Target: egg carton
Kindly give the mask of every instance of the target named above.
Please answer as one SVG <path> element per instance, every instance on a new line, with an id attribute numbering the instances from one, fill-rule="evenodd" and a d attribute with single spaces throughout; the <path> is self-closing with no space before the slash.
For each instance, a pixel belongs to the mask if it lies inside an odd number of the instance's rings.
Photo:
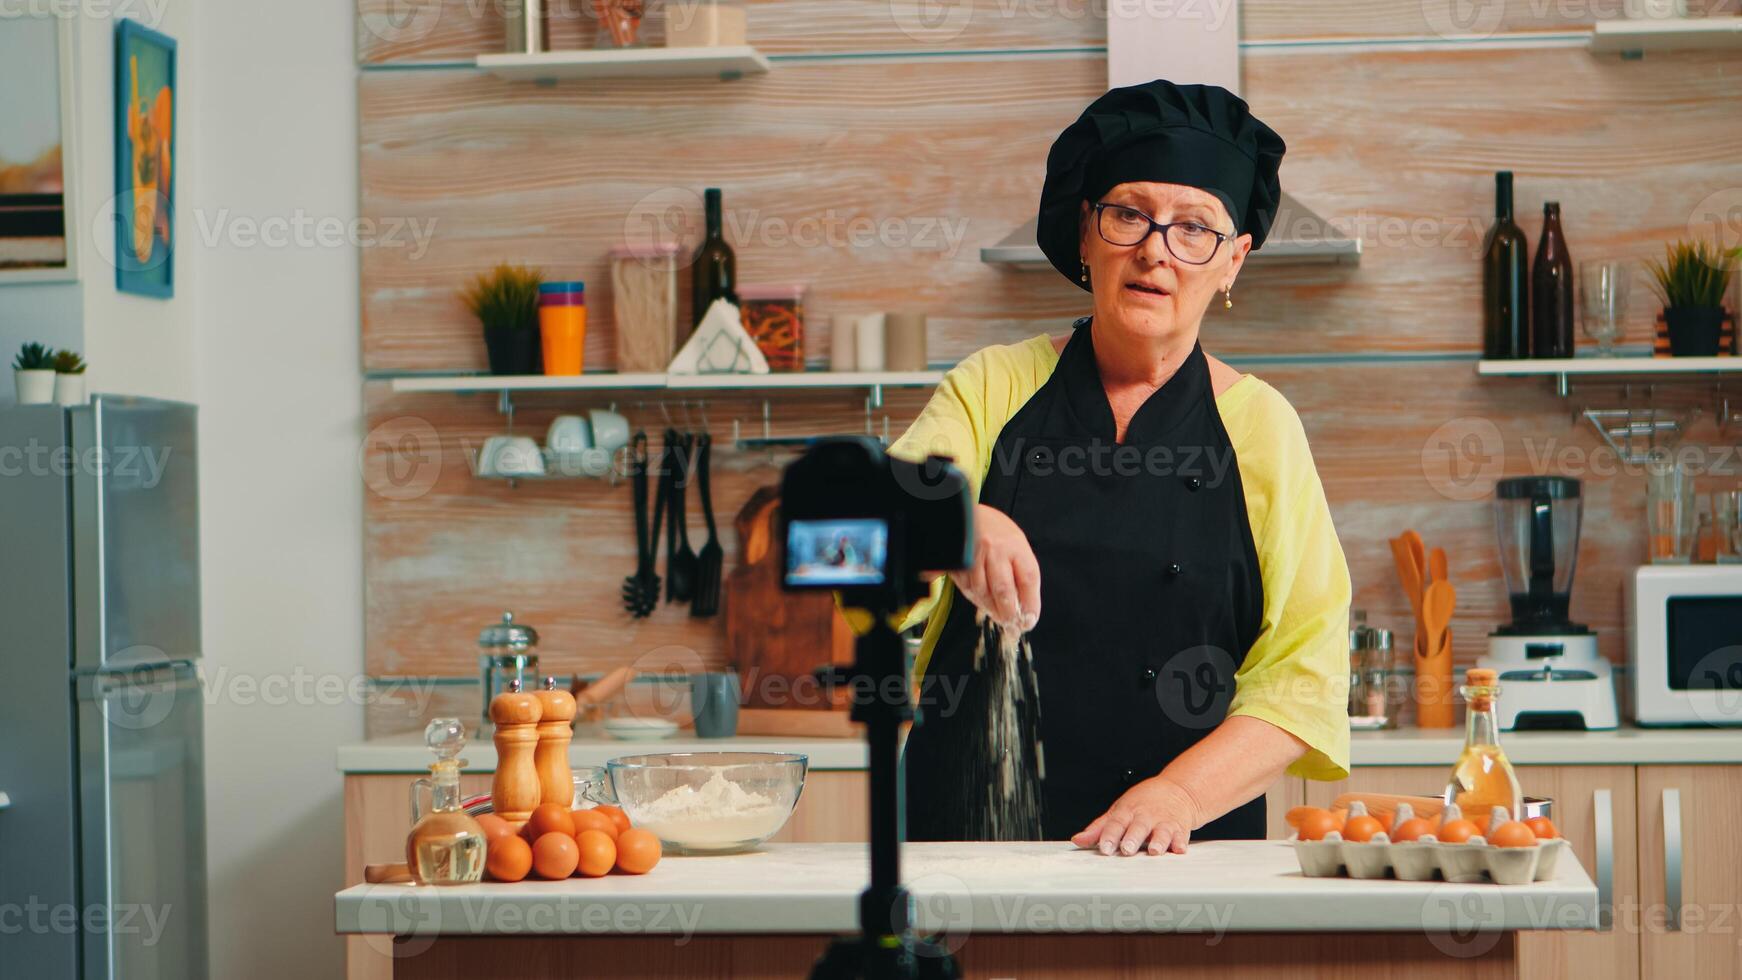
<path id="1" fill-rule="evenodd" d="M 1456 883 L 1477 883 L 1488 881 L 1502 885 L 1521 885 L 1553 878 L 1560 853 L 1567 848 L 1564 838 L 1545 839 L 1530 847 L 1500 847 L 1489 845 L 1482 835 L 1473 836 L 1463 843 L 1440 842 L 1430 833 L 1410 842 L 1392 842 L 1384 831 L 1365 842 L 1345 841 L 1339 831 L 1330 831 L 1322 840 L 1289 839 L 1305 877 L 1335 877 L 1345 875 L 1358 879 L 1380 879 L 1391 876 L 1408 881 L 1431 881 L 1437 878 Z M 1458 818 L 1455 808 L 1448 808 L 1447 820 Z M 1409 817 L 1402 811 L 1394 827 Z"/>

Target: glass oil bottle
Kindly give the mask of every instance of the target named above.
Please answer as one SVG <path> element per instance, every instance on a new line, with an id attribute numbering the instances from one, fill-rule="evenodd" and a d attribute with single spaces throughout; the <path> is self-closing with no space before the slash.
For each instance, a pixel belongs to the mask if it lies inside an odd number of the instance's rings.
<path id="1" fill-rule="evenodd" d="M 1522 792 L 1514 769 L 1499 744 L 1495 701 L 1500 691 L 1495 670 L 1484 668 L 1472 668 L 1467 671 L 1465 684 L 1460 689 L 1467 702 L 1467 722 L 1466 741 L 1444 792 L 1443 803 L 1457 805 L 1464 814 L 1486 814 L 1495 806 L 1503 807 L 1516 820 L 1522 812 Z"/>
<path id="2" fill-rule="evenodd" d="M 465 761 L 456 758 L 465 743 L 464 725 L 456 718 L 433 720 L 425 730 L 426 745 L 436 754 L 436 761 L 430 765 L 431 775 L 413 781 L 410 800 L 413 828 L 407 839 L 407 863 L 414 881 L 420 885 L 448 885 L 481 881 L 487 860 L 486 840 L 480 824 L 462 808 L 459 775 Z M 423 807 L 421 797 L 426 789 L 431 799 L 427 810 Z"/>

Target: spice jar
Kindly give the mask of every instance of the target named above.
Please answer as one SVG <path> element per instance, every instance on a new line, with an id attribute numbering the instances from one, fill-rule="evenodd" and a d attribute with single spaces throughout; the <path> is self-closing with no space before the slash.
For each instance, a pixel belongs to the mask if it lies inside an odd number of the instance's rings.
<path id="1" fill-rule="evenodd" d="M 1359 730 L 1392 729 L 1397 727 L 1400 699 L 1392 697 L 1390 682 L 1393 663 L 1393 639 L 1391 631 L 1370 626 L 1365 621 L 1365 613 L 1357 611 L 1354 615 L 1355 623 L 1349 633 L 1350 665 L 1349 711 L 1351 728 Z"/>
<path id="2" fill-rule="evenodd" d="M 807 287 L 800 285 L 757 285 L 745 284 L 738 289 L 743 324 L 746 331 L 756 343 L 772 371 L 803 371 L 805 367 L 804 350 L 804 301 Z"/>
<path id="3" fill-rule="evenodd" d="M 613 248 L 610 253 L 614 323 L 616 331 L 616 368 L 621 373 L 658 373 L 666 370 L 675 352 L 677 309 L 677 245 L 672 242 Z"/>

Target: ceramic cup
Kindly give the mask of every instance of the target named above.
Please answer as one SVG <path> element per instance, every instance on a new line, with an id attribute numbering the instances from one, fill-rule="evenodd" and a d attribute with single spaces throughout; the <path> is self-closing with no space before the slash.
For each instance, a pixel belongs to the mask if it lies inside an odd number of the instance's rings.
<path id="1" fill-rule="evenodd" d="M 584 450 L 592 447 L 592 437 L 591 426 L 588 420 L 576 415 L 562 415 L 553 420 L 547 432 L 546 445 L 553 453 L 568 454 L 577 454 Z"/>
<path id="2" fill-rule="evenodd" d="M 589 412 L 592 435 L 592 446 L 610 453 L 629 444 L 630 438 L 630 427 L 628 419 L 622 415 L 608 410 L 594 409 Z"/>
<path id="3" fill-rule="evenodd" d="M 543 457 L 535 440 L 529 437 L 500 435 L 487 438 L 479 455 L 479 471 L 481 475 L 494 476 L 530 476 L 543 475 L 545 471 Z"/>
<path id="4" fill-rule="evenodd" d="M 736 734 L 740 694 L 739 678 L 735 672 L 716 672 L 691 675 L 691 707 L 697 736 L 703 738 L 727 738 Z"/>

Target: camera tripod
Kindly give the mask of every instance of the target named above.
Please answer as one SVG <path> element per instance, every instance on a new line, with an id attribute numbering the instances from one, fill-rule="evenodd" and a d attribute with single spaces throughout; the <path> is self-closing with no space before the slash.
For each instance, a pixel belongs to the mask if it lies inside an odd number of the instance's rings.
<path id="1" fill-rule="evenodd" d="M 860 936 L 836 938 L 811 971 L 812 980 L 955 980 L 961 973 L 951 954 L 939 947 L 935 955 L 918 955 L 913 928 L 914 909 L 912 897 L 901 884 L 900 859 L 905 806 L 899 755 L 900 725 L 916 716 L 910 698 L 905 648 L 899 635 L 886 621 L 897 606 L 891 601 L 870 609 L 873 627 L 855 641 L 855 663 L 843 679 L 856 688 L 851 718 L 865 725 L 869 757 L 870 843 L 871 881 L 859 899 Z M 900 684 L 888 684 L 890 678 L 899 678 Z"/>

